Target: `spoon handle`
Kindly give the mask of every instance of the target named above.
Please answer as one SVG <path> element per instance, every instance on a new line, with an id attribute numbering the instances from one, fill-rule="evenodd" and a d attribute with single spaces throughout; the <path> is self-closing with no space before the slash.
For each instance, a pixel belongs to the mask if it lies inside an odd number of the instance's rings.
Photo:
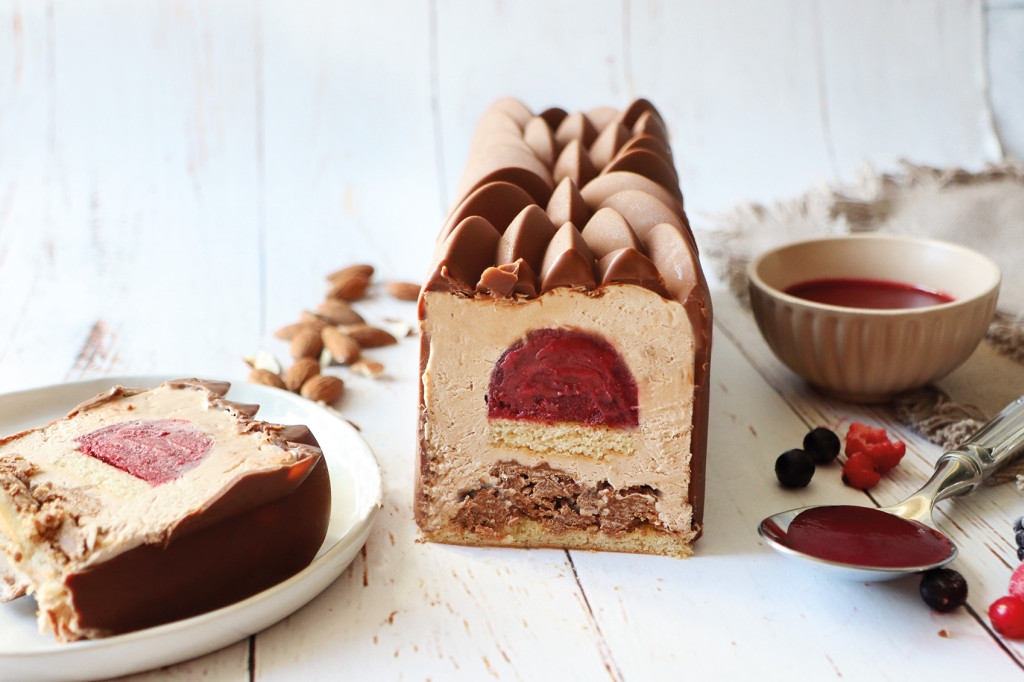
<path id="1" fill-rule="evenodd" d="M 986 478 L 994 472 L 1017 457 L 1024 449 L 1024 395 L 1008 405 L 995 417 L 984 425 L 956 450 L 972 459 L 979 468 L 982 479 Z"/>

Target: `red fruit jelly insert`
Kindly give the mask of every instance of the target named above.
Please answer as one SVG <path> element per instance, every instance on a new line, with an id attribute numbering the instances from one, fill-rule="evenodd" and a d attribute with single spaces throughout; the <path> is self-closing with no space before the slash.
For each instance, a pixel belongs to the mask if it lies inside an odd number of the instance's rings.
<path id="1" fill-rule="evenodd" d="M 82 452 L 154 485 L 159 485 L 175 479 L 197 466 L 208 454 L 214 442 L 213 437 L 187 420 L 160 419 L 156 420 L 138 420 L 110 425 L 93 431 L 76 438 Z"/>
<path id="2" fill-rule="evenodd" d="M 528 333 L 525 338 L 508 348 L 498 360 L 492 372 L 487 398 L 489 418 L 524 419 L 552 422 L 578 422 L 616 427 L 634 427 L 638 426 L 637 385 L 620 354 L 605 340 L 593 334 L 567 329 L 537 329 Z"/>
<path id="3" fill-rule="evenodd" d="M 924 307 L 952 302 L 954 298 L 946 294 L 922 287 L 885 280 L 845 278 L 815 280 L 796 284 L 786 289 L 785 293 L 814 302 L 844 307 L 874 309 L 900 309 Z"/>
<path id="4" fill-rule="evenodd" d="M 872 508 L 841 505 L 812 508 L 801 512 L 791 523 L 785 537 L 785 545 L 812 557 L 854 565 L 881 568 L 903 568 L 932 566 L 948 559 L 953 550 L 952 543 L 940 533 L 918 522 L 906 519 Z"/>

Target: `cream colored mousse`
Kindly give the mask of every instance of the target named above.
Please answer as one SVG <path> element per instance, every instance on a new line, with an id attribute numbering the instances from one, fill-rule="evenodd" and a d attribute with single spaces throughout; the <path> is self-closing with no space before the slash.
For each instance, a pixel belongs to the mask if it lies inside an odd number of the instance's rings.
<path id="1" fill-rule="evenodd" d="M 646 288 L 623 284 L 588 292 L 570 288 L 556 288 L 534 299 L 466 298 L 443 292 L 424 292 L 422 329 L 429 342 L 429 355 L 422 378 L 425 419 L 423 437 L 430 484 L 421 491 L 420 524 L 428 539 L 463 544 L 511 544 L 523 546 L 563 546 L 688 556 L 699 528 L 694 528 L 689 486 L 694 396 L 695 337 L 688 314 L 681 303 L 664 298 Z M 639 427 L 632 429 L 558 423 L 553 425 L 488 418 L 485 398 L 492 370 L 504 351 L 532 330 L 547 328 L 577 330 L 597 335 L 609 342 L 623 358 L 637 384 Z M 492 471 L 503 462 L 563 474 L 587 490 L 648 488 L 656 510 L 656 521 L 623 533 L 569 528 L 555 534 L 528 518 L 516 518 L 508 527 L 486 537 L 460 527 L 456 519 L 469 493 L 499 485 Z M 558 441 L 568 434 L 568 443 Z"/>
<path id="2" fill-rule="evenodd" d="M 67 416 L 44 427 L 20 433 L 0 441 L 0 547 L 7 556 L 6 598 L 16 597 L 28 589 L 38 601 L 41 632 L 67 627 L 76 615 L 64 582 L 66 576 L 103 562 L 145 543 L 160 543 L 186 518 L 199 512 L 245 476 L 294 464 L 309 456 L 310 447 L 291 443 L 286 447 L 271 433 L 254 428 L 246 407 L 221 400 L 200 385 L 176 386 L 166 384 L 148 391 L 118 395 L 115 388 L 111 399 L 95 399 Z M 147 419 L 185 419 L 212 436 L 213 446 L 203 461 L 177 478 L 156 486 L 81 452 L 75 438 L 109 425 Z"/>

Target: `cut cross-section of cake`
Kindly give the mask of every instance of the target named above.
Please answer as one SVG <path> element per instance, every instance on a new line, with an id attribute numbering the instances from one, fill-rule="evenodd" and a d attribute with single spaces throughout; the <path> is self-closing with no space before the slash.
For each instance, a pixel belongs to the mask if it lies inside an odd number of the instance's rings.
<path id="1" fill-rule="evenodd" d="M 649 101 L 638 100 L 621 112 L 603 107 L 586 113 L 549 109 L 536 116 L 517 100 L 502 99 L 484 113 L 475 135 L 458 196 L 442 229 L 431 269 L 420 296 L 421 372 L 419 464 L 415 516 L 427 540 L 453 543 L 598 549 L 687 556 L 702 531 L 712 309 L 661 118 Z"/>
<path id="2" fill-rule="evenodd" d="M 150 390 L 116 387 L 76 407 L 63 419 L 0 440 L 0 549 L 6 557 L 6 570 L 0 569 L 7 600 L 30 592 L 37 600 L 40 630 L 64 641 L 117 634 L 191 616 L 246 598 L 302 570 L 314 558 L 326 535 L 331 505 L 328 471 L 315 439 L 306 427 L 277 425 L 253 419 L 258 407 L 225 400 L 228 384 L 191 379 L 168 382 Z"/>

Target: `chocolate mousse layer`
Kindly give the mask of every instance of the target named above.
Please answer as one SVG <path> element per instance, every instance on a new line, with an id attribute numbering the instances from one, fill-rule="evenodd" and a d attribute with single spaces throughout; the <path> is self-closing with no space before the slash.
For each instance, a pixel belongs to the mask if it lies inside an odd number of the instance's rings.
<path id="1" fill-rule="evenodd" d="M 331 504 L 328 472 L 319 447 L 307 427 L 272 424 L 253 419 L 258 407 L 224 400 L 228 384 L 190 379 L 170 382 L 149 390 L 117 387 L 79 405 L 61 420 L 0 440 L 0 547 L 7 556 L 8 598 L 29 591 L 39 604 L 39 629 L 65 641 L 116 634 L 195 615 L 246 598 L 300 571 L 313 559 L 326 537 Z"/>
<path id="2" fill-rule="evenodd" d="M 639 99 L 620 111 L 604 107 L 581 113 L 550 108 L 536 115 L 520 102 L 509 97 L 495 102 L 482 116 L 472 140 L 469 161 L 442 229 L 419 303 L 421 338 L 420 464 L 416 495 L 416 518 L 427 539 L 454 543 L 595 548 L 687 556 L 702 530 L 711 336 L 711 305 L 662 118 L 650 102 Z M 555 490 L 561 492 L 534 505 L 522 490 Z"/>

